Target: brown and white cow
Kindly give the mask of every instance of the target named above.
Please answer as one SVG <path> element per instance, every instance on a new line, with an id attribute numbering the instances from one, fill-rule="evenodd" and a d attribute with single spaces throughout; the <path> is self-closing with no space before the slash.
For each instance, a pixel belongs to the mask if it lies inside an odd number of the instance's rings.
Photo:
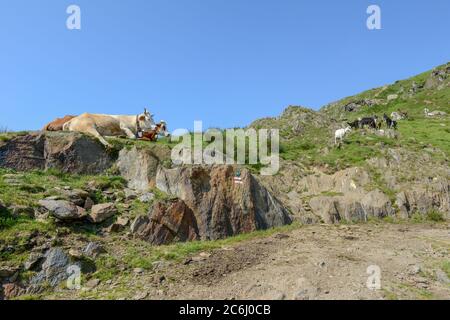
<path id="1" fill-rule="evenodd" d="M 63 129 L 64 124 L 76 117 L 77 116 L 67 115 L 62 118 L 58 118 L 53 121 L 49 123 L 44 126 L 43 131 L 62 131 Z"/>
<path id="2" fill-rule="evenodd" d="M 158 136 L 161 135 L 166 136 L 164 137 L 169 137 L 170 135 L 167 129 L 167 125 L 165 121 L 161 120 L 159 124 L 157 124 L 154 128 L 150 130 L 146 130 L 142 131 L 142 137 L 139 138 L 142 140 L 154 142 L 158 141 Z"/>
<path id="3" fill-rule="evenodd" d="M 76 117 L 64 124 L 63 129 L 65 131 L 72 131 L 90 134 L 99 139 L 102 144 L 110 148 L 110 144 L 103 138 L 106 136 L 122 136 L 124 135 L 131 139 L 136 139 L 139 132 L 144 130 L 148 130 L 153 128 L 155 124 L 153 117 L 145 108 L 144 113 L 136 115 L 116 115 L 94 114 L 85 113 Z"/>

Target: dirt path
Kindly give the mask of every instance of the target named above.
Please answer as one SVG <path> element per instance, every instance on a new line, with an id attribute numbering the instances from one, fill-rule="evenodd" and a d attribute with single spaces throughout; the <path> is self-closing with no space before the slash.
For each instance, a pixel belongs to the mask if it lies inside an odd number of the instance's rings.
<path id="1" fill-rule="evenodd" d="M 301 227 L 290 232 L 252 240 L 208 252 L 202 252 L 181 262 L 162 262 L 151 271 L 128 272 L 87 291 L 63 291 L 56 295 L 47 296 L 48 299 L 198 299 L 384 299 L 450 299 L 450 281 L 447 275 L 450 271 L 450 224 L 425 225 L 421 224 L 396 224 L 381 223 L 360 225 L 320 225 Z M 381 290 L 371 290 L 367 288 L 368 266 L 379 266 L 381 273 Z"/>
<path id="2" fill-rule="evenodd" d="M 450 230 L 448 225 L 431 226 L 425 225 L 398 225 L 382 224 L 378 225 L 335 226 L 317 226 L 305 227 L 286 234 L 279 234 L 269 238 L 250 241 L 233 247 L 202 254 L 182 264 L 166 266 L 157 271 L 156 277 L 162 283 L 153 289 L 147 288 L 148 280 L 145 275 L 136 279 L 134 284 L 148 290 L 148 299 L 397 299 L 425 299 L 429 298 L 450 299 L 450 283 L 442 270 L 445 263 L 450 264 Z M 368 277 L 367 268 L 372 265 L 378 265 L 381 270 L 381 290 L 369 290 L 366 284 Z"/>

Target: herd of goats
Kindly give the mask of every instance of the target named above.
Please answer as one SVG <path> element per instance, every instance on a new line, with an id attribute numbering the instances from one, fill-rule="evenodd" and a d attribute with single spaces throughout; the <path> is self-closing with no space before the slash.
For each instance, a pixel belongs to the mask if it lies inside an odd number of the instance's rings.
<path id="1" fill-rule="evenodd" d="M 385 122 L 388 129 L 397 129 L 398 121 L 404 119 L 408 119 L 408 112 L 399 111 L 397 112 L 392 112 L 390 117 L 383 113 L 383 120 L 380 121 L 379 116 L 375 115 L 371 117 L 358 118 L 358 119 L 352 122 L 347 122 L 348 126 L 346 128 L 335 130 L 335 145 L 338 145 L 338 140 L 342 141 L 346 134 L 354 129 L 362 129 L 366 127 L 381 131 L 382 123 Z M 425 117 L 445 116 L 447 113 L 440 111 L 435 111 L 431 112 L 426 107 L 424 110 Z"/>
<path id="2" fill-rule="evenodd" d="M 359 118 L 352 122 L 347 122 L 348 126 L 345 128 L 336 130 L 335 135 L 335 145 L 338 145 L 338 140 L 342 141 L 345 135 L 353 129 L 362 129 L 366 127 L 373 128 L 371 129 L 381 130 L 382 124 L 385 121 L 387 129 L 392 129 L 396 130 L 399 120 L 408 118 L 408 113 L 399 111 L 397 112 L 393 112 L 390 117 L 384 113 L 383 116 L 383 120 L 380 120 L 377 115 L 370 117 Z"/>

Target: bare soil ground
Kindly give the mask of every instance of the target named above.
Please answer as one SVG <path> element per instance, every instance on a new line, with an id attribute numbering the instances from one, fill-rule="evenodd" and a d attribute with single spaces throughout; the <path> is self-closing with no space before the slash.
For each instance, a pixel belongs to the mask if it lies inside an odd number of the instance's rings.
<path id="1" fill-rule="evenodd" d="M 101 284 L 96 288 L 70 298 L 111 298 L 111 292 L 115 291 L 114 298 L 125 299 L 450 299 L 450 286 L 447 274 L 450 262 L 450 224 L 394 224 L 380 223 L 361 225 L 322 225 L 302 227 L 289 232 L 243 242 L 209 252 L 204 252 L 180 262 L 163 263 L 152 271 L 134 274 L 109 284 Z M 379 266 L 381 270 L 381 290 L 371 290 L 367 288 L 367 268 L 373 265 Z"/>

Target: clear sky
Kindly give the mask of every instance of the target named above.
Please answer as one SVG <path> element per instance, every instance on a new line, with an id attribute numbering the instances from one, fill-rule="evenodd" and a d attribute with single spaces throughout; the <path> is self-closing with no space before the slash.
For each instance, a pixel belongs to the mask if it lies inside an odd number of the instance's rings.
<path id="1" fill-rule="evenodd" d="M 203 120 L 206 128 L 243 126 L 260 117 L 279 115 L 287 105 L 303 105 L 317 109 L 325 104 L 353 94 L 425 71 L 450 60 L 450 0 L 341 0 L 70 0 L 0 0 L 0 125 L 16 130 L 37 129 L 57 116 L 83 113 L 138 114 L 146 105 L 160 119 L 168 121 L 170 128 L 193 128 L 193 120 Z M 369 31 L 366 27 L 366 9 L 371 3 L 381 6 L 382 30 Z M 66 9 L 71 3 L 81 7 L 81 30 L 67 30 L 66 25 Z"/>

